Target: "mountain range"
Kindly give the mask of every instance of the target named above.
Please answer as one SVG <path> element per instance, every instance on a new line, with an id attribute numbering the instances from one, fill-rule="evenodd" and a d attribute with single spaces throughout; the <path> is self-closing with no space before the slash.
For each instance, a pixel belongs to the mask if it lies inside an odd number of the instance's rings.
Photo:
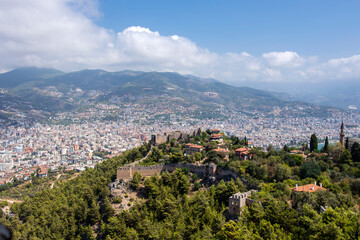
<path id="1" fill-rule="evenodd" d="M 216 114 L 223 110 L 242 113 L 251 115 L 262 114 L 267 116 L 276 115 L 280 116 L 297 115 L 304 115 L 317 116 L 331 114 L 336 110 L 330 107 L 318 106 L 298 101 L 289 100 L 281 94 L 259 90 L 247 87 L 236 87 L 211 79 L 204 79 L 193 76 L 167 72 L 151 72 L 129 71 L 109 72 L 102 70 L 85 70 L 67 73 L 55 69 L 41 68 L 20 68 L 0 75 L 0 111 L 2 118 L 6 118 L 6 114 L 24 115 L 30 117 L 45 118 L 59 112 L 76 111 L 98 104 L 137 104 L 147 108 L 155 107 L 170 108 L 171 112 L 179 108 L 188 109 L 195 114 L 202 112 L 208 112 Z"/>

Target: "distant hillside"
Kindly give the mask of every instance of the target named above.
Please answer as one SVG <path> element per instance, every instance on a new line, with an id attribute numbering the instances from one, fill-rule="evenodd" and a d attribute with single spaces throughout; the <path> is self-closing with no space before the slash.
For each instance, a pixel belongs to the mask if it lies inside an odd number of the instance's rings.
<path id="1" fill-rule="evenodd" d="M 54 77 L 60 75 L 64 74 L 64 73 L 60 71 L 55 69 L 45 68 L 40 68 L 30 67 L 28 68 L 22 68 L 16 69 L 12 71 L 1 74 L 0 75 L 0 87 L 3 88 L 12 88 L 17 86 L 21 84 L 33 81 L 38 81 Z"/>
<path id="2" fill-rule="evenodd" d="M 176 111 L 179 107 L 191 110 L 196 114 L 202 112 L 210 112 L 216 115 L 221 110 L 240 112 L 247 114 L 286 115 L 290 114 L 303 115 L 328 115 L 329 108 L 316 106 L 302 102 L 286 101 L 283 96 L 247 87 L 236 87 L 210 79 L 204 79 L 188 75 L 184 76 L 177 73 L 169 73 L 129 71 L 109 72 L 102 70 L 85 70 L 74 72 L 66 73 L 53 69 L 23 68 L 0 74 L 0 87 L 10 95 L 19 99 L 34 109 L 54 113 L 86 108 L 89 104 L 104 103 L 113 103 L 117 104 L 136 103 L 150 109 L 155 106 L 164 109 L 169 108 L 169 111 Z"/>

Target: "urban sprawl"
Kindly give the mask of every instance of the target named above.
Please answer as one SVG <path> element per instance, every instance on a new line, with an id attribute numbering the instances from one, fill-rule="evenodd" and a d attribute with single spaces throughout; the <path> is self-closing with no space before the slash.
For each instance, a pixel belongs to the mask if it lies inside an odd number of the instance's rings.
<path id="1" fill-rule="evenodd" d="M 278 149 L 285 145 L 292 146 L 300 146 L 304 143 L 308 143 L 312 133 L 316 133 L 320 143 L 328 136 L 330 143 L 339 141 L 339 130 L 342 120 L 345 124 L 345 136 L 360 137 L 360 115 L 356 112 L 351 112 L 346 115 L 327 118 L 305 117 L 269 117 L 240 115 L 235 113 L 229 115 L 227 119 L 223 120 L 205 119 L 201 120 L 193 117 L 182 117 L 169 113 L 156 118 L 145 112 L 132 112 L 128 110 L 123 116 L 114 121 L 105 121 L 97 120 L 89 121 L 79 120 L 82 114 L 68 113 L 61 114 L 52 120 L 72 119 L 70 123 L 62 124 L 41 123 L 31 124 L 21 124 L 0 129 L 0 185 L 11 181 L 15 178 L 22 180 L 30 179 L 31 174 L 38 170 L 38 176 L 47 176 L 48 171 L 63 169 L 82 171 L 87 167 L 93 167 L 105 158 L 116 156 L 129 149 L 139 146 L 145 141 L 149 141 L 152 134 L 176 131 L 190 132 L 198 128 L 203 130 L 217 128 L 221 129 L 227 136 L 235 135 L 241 138 L 246 137 L 256 147 L 266 148 L 270 145 Z M 102 113 L 96 112 L 97 117 Z"/>

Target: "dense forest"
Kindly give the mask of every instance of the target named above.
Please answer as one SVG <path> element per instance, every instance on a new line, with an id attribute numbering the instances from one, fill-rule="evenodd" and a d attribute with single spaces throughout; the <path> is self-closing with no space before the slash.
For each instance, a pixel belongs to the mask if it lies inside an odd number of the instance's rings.
<path id="1" fill-rule="evenodd" d="M 116 169 L 120 166 L 140 159 L 146 155 L 150 149 L 150 144 L 145 144 L 97 165 L 95 169 L 87 169 L 75 179 L 62 182 L 51 189 L 43 190 L 30 197 L 26 197 L 22 203 L 14 203 L 11 207 L 14 217 L 3 214 L 1 221 L 13 230 L 15 239 L 359 239 L 360 233 L 359 197 L 360 193 L 360 148 L 358 144 L 343 147 L 339 144 L 327 145 L 320 151 L 314 148 L 310 151 L 305 143 L 301 149 L 285 147 L 277 151 L 269 146 L 266 152 L 256 148 L 249 149 L 251 157 L 241 160 L 235 153 L 235 149 L 246 146 L 248 140 L 224 136 L 224 143 L 209 142 L 210 132 L 203 132 L 200 136 L 190 138 L 190 142 L 202 145 L 205 150 L 191 155 L 184 154 L 186 142 L 171 141 L 152 148 L 152 152 L 142 164 L 154 164 L 172 162 L 189 162 L 216 163 L 219 167 L 235 171 L 248 182 L 257 187 L 258 191 L 251 196 L 256 202 L 250 206 L 245 206 L 239 217 L 230 217 L 228 209 L 228 199 L 232 194 L 249 190 L 240 178 L 234 179 L 219 179 L 211 185 L 207 179 L 202 179 L 185 169 L 179 169 L 171 173 L 167 172 L 146 178 L 136 173 L 128 186 L 133 191 L 143 191 L 145 199 L 135 199 L 130 209 L 116 212 L 112 204 L 122 200 L 113 197 L 108 185 L 116 179 Z M 323 184 L 327 191 L 308 192 L 293 194 L 292 189 L 296 184 L 302 185 L 316 182 Z M 217 154 L 214 150 L 219 147 L 230 150 L 227 156 Z M 326 208 L 325 212 L 320 211 L 321 207 Z"/>

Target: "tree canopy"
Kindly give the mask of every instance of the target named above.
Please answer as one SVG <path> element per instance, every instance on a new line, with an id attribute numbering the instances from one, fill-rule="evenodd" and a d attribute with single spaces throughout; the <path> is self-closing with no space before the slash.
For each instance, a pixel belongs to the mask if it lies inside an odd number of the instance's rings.
<path id="1" fill-rule="evenodd" d="M 312 134 L 310 140 L 310 152 L 313 152 L 318 150 L 318 140 L 316 134 Z"/>

